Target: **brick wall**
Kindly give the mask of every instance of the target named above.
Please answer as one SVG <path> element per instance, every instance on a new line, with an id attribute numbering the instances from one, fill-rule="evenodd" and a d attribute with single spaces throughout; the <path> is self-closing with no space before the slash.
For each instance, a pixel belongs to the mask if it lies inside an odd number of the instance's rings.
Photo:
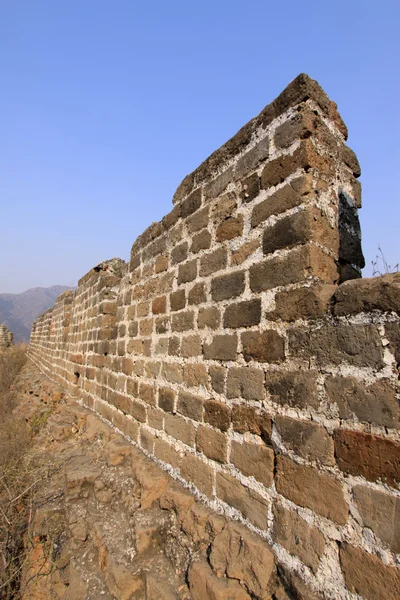
<path id="1" fill-rule="evenodd" d="M 241 520 L 271 543 L 279 564 L 309 586 L 303 598 L 346 598 L 387 599 L 400 597 L 400 494 L 398 370 L 400 361 L 399 298 L 400 274 L 368 280 L 358 279 L 364 263 L 357 209 L 361 206 L 360 169 L 354 153 L 346 145 L 347 130 L 335 107 L 316 82 L 301 74 L 268 106 L 181 183 L 173 199 L 174 208 L 161 222 L 152 224 L 133 244 L 129 266 L 117 258 L 100 264 L 79 281 L 78 290 L 60 295 L 55 306 L 35 321 L 31 337 L 30 355 L 43 371 L 126 434 L 130 439 L 218 510 Z"/>

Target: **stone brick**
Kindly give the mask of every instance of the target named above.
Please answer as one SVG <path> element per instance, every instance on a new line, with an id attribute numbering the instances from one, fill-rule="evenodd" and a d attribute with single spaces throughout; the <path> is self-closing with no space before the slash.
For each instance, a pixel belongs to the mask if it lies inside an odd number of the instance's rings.
<path id="1" fill-rule="evenodd" d="M 211 359 L 224 361 L 235 360 L 237 355 L 237 346 L 238 340 L 236 335 L 216 335 L 210 344 L 204 343 L 203 350 L 205 359 Z"/>
<path id="2" fill-rule="evenodd" d="M 171 254 L 171 264 L 174 265 L 180 263 L 186 259 L 188 255 L 188 244 L 187 242 L 183 242 L 183 243 L 173 248 Z"/>
<path id="3" fill-rule="evenodd" d="M 262 370 L 243 367 L 231 367 L 228 372 L 227 385 L 227 398 L 239 398 L 241 397 L 247 400 L 262 400 L 264 397 L 264 373 Z"/>
<path id="4" fill-rule="evenodd" d="M 201 188 L 199 188 L 192 192 L 186 199 L 181 202 L 181 215 L 183 219 L 191 215 L 200 208 L 201 204 L 202 196 L 202 192 Z"/>
<path id="5" fill-rule="evenodd" d="M 166 255 L 161 255 L 156 258 L 155 263 L 155 273 L 157 274 L 163 272 L 167 270 L 169 266 L 169 259 Z"/>
<path id="6" fill-rule="evenodd" d="M 234 431 L 241 433 L 245 433 L 249 432 L 259 436 L 267 443 L 271 443 L 272 427 L 271 416 L 253 406 L 249 406 L 241 404 L 237 404 L 232 407 L 232 423 Z"/>
<path id="7" fill-rule="evenodd" d="M 194 447 L 195 439 L 195 429 L 193 423 L 189 421 L 178 415 L 166 414 L 165 417 L 165 429 L 166 433 L 170 435 L 176 439 L 183 442 L 189 446 Z"/>
<path id="8" fill-rule="evenodd" d="M 211 283 L 211 289 L 212 299 L 215 301 L 219 301 L 237 297 L 243 293 L 245 286 L 245 274 L 242 270 L 241 272 L 236 272 L 214 278 Z"/>
<path id="9" fill-rule="evenodd" d="M 139 402 L 131 399 L 129 409 L 129 414 L 135 418 L 137 420 L 141 422 L 146 422 L 146 414 L 147 414 L 145 406 Z"/>
<path id="10" fill-rule="evenodd" d="M 196 235 L 192 238 L 192 242 L 190 250 L 193 253 L 197 253 L 202 250 L 209 249 L 211 245 L 211 233 L 206 229 Z"/>
<path id="11" fill-rule="evenodd" d="M 316 373 L 311 371 L 299 371 L 294 372 L 286 371 L 268 371 L 266 374 L 266 388 L 271 397 L 272 401 L 282 405 L 286 405 L 292 407 L 303 408 L 310 407 L 317 408 L 320 402 L 318 398 L 316 383 Z"/>
<path id="12" fill-rule="evenodd" d="M 224 192 L 224 191 L 233 178 L 233 168 L 229 167 L 212 181 L 206 186 L 205 191 L 205 196 L 207 202 L 215 198 Z"/>
<path id="13" fill-rule="evenodd" d="M 197 335 L 193 335 L 182 338 L 181 349 L 181 356 L 185 357 L 189 357 L 200 356 L 202 353 L 202 349 L 201 338 Z"/>
<path id="14" fill-rule="evenodd" d="M 148 424 L 155 429 L 159 430 L 163 430 L 164 426 L 164 413 L 163 411 L 156 408 L 148 407 L 147 412 Z"/>
<path id="15" fill-rule="evenodd" d="M 215 224 L 229 218 L 232 217 L 236 210 L 237 204 L 236 197 L 234 193 L 227 193 L 220 198 L 214 205 L 212 211 L 212 219 Z"/>
<path id="16" fill-rule="evenodd" d="M 138 395 L 138 381 L 135 379 L 128 378 L 127 383 L 127 393 L 132 396 L 137 397 Z"/>
<path id="17" fill-rule="evenodd" d="M 227 251 L 226 247 L 221 247 L 213 252 L 205 255 L 201 257 L 200 264 L 200 276 L 207 276 L 226 268 L 227 264 Z"/>
<path id="18" fill-rule="evenodd" d="M 242 333 L 241 337 L 243 349 L 243 355 L 246 361 L 254 360 L 260 362 L 266 362 L 270 363 L 283 361 L 285 357 L 285 346 L 284 339 L 272 328 L 261 333 L 259 332 L 246 332 Z"/>
<path id="19" fill-rule="evenodd" d="M 266 199 L 255 206 L 252 212 L 251 221 L 251 227 L 256 227 L 261 223 L 265 221 L 272 215 L 278 215 L 301 204 L 307 200 L 303 196 L 312 191 L 312 184 L 313 180 L 311 175 L 306 175 L 292 181 L 277 191 Z"/>
<path id="20" fill-rule="evenodd" d="M 400 553 L 400 498 L 384 492 L 379 491 L 367 486 L 358 485 L 353 487 L 353 493 L 355 504 L 361 517 L 362 526 L 370 528 L 378 538 L 396 554 Z"/>
<path id="21" fill-rule="evenodd" d="M 206 560 L 202 560 L 201 562 L 197 561 L 192 562 L 188 574 L 191 598 L 195 600 L 250 600 L 250 597 L 237 581 L 229 579 L 221 579 L 215 576 L 212 571 Z"/>
<path id="22" fill-rule="evenodd" d="M 284 155 L 267 163 L 261 175 L 261 187 L 264 189 L 275 186 L 283 182 L 289 175 L 293 174 L 296 170 L 301 169 L 308 171 L 312 168 L 318 169 L 319 173 L 325 176 L 332 176 L 334 172 L 332 161 L 327 156 L 319 155 L 310 140 L 304 140 L 296 150 L 290 155 Z"/>
<path id="23" fill-rule="evenodd" d="M 335 464 L 333 439 L 327 432 L 325 428 L 312 422 L 277 415 L 275 418 L 277 429 L 285 446 L 303 458 L 313 461 L 315 460 L 323 464 L 331 466 Z"/>
<path id="24" fill-rule="evenodd" d="M 164 411 L 173 413 L 175 410 L 175 400 L 176 394 L 173 389 L 165 388 L 160 388 L 158 395 L 158 406 Z"/>
<path id="25" fill-rule="evenodd" d="M 336 430 L 334 434 L 335 452 L 338 466 L 343 471 L 352 475 L 359 475 L 364 477 L 369 481 L 376 481 L 380 480 L 389 485 L 393 486 L 400 481 L 400 444 L 394 441 L 378 436 L 356 431 L 344 430 Z"/>
<path id="26" fill-rule="evenodd" d="M 144 319 L 140 321 L 139 326 L 139 331 L 140 335 L 145 336 L 149 336 L 152 334 L 153 328 L 153 324 L 154 322 L 152 318 L 148 318 L 150 319 Z"/>
<path id="27" fill-rule="evenodd" d="M 164 362 L 162 369 L 162 374 L 164 378 L 168 381 L 172 383 L 182 383 L 183 379 L 183 366 L 177 363 Z"/>
<path id="28" fill-rule="evenodd" d="M 204 283 L 198 283 L 193 286 L 189 292 L 188 297 L 188 301 L 189 305 L 197 305 L 207 301 L 207 297 Z"/>
<path id="29" fill-rule="evenodd" d="M 154 435 L 150 432 L 147 430 L 141 427 L 140 432 L 140 445 L 146 450 L 151 453 L 153 453 L 155 439 L 156 439 Z"/>
<path id="30" fill-rule="evenodd" d="M 232 440 L 231 447 L 230 462 L 236 466 L 245 476 L 253 477 L 258 481 L 262 483 L 268 488 L 272 485 L 274 477 L 274 454 L 273 450 L 262 443 L 256 444 L 245 441 L 242 443 Z"/>
<path id="31" fill-rule="evenodd" d="M 190 387 L 197 387 L 202 386 L 208 389 L 208 376 L 206 367 L 202 364 L 194 363 L 188 363 L 184 365 L 184 384 Z"/>
<path id="32" fill-rule="evenodd" d="M 172 320 L 171 327 L 172 331 L 180 332 L 187 331 L 194 328 L 194 315 L 193 311 L 186 311 L 184 312 L 180 312 L 172 316 Z"/>
<path id="33" fill-rule="evenodd" d="M 301 318 L 313 319 L 322 318 L 329 310 L 332 297 L 337 288 L 335 285 L 322 284 L 318 284 L 310 287 L 305 287 L 279 292 L 275 295 L 275 309 L 267 314 L 268 320 L 280 319 L 291 322 Z"/>
<path id="34" fill-rule="evenodd" d="M 181 414 L 197 421 L 202 421 L 204 400 L 200 397 L 183 391 L 180 391 L 178 396 L 177 411 Z"/>
<path id="35" fill-rule="evenodd" d="M 262 530 L 268 529 L 268 515 L 269 503 L 257 493 L 249 488 L 245 487 L 242 483 L 227 473 L 221 472 L 217 472 L 216 477 L 216 487 L 217 497 L 242 513 L 244 517 L 248 519 L 254 525 Z"/>
<path id="36" fill-rule="evenodd" d="M 334 309 L 334 313 L 339 316 L 377 310 L 400 313 L 400 272 L 367 279 L 361 279 L 346 281 L 338 288 L 334 298 L 335 304 Z"/>
<path id="37" fill-rule="evenodd" d="M 363 325 L 354 324 L 350 327 L 346 324 L 338 323 L 334 325 L 325 325 L 319 328 L 301 328 L 289 330 L 289 345 L 290 353 L 293 357 L 302 358 L 308 361 L 313 357 L 320 366 L 331 363 L 336 365 L 346 362 L 357 367 L 370 367 L 377 369 L 383 368 L 383 349 L 377 326 L 369 324 Z"/>
<path id="38" fill-rule="evenodd" d="M 281 565 L 279 567 L 279 576 L 285 588 L 278 587 L 275 592 L 276 600 L 300 600 L 324 600 L 321 595 L 318 594 L 307 585 L 304 582 L 296 572 Z"/>
<path id="39" fill-rule="evenodd" d="M 215 307 L 209 307 L 205 308 L 200 308 L 198 316 L 198 328 L 203 330 L 206 326 L 212 329 L 217 329 L 219 326 L 221 318 L 220 311 Z"/>
<path id="40" fill-rule="evenodd" d="M 179 266 L 178 277 L 178 285 L 183 283 L 187 283 L 192 281 L 196 278 L 197 274 L 197 262 L 195 258 L 194 260 L 187 262 L 184 264 Z"/>
<path id="41" fill-rule="evenodd" d="M 178 451 L 166 441 L 160 438 L 156 438 L 154 448 L 154 453 L 157 458 L 176 469 L 179 469 L 182 459 L 183 453 Z"/>
<path id="42" fill-rule="evenodd" d="M 229 328 L 251 327 L 251 326 L 259 324 L 261 319 L 261 299 L 255 299 L 253 300 L 241 302 L 229 305 L 226 309 L 224 315 L 224 327 Z"/>
<path id="43" fill-rule="evenodd" d="M 251 291 L 257 293 L 271 289 L 276 287 L 304 281 L 312 276 L 319 278 L 323 282 L 331 284 L 337 282 L 339 275 L 333 258 L 324 253 L 322 249 L 310 244 L 304 244 L 304 245 L 294 248 L 283 257 L 277 256 L 255 264 L 250 267 L 250 285 Z"/>
<path id="44" fill-rule="evenodd" d="M 196 439 L 196 447 L 199 452 L 203 452 L 210 459 L 223 463 L 227 463 L 227 437 L 222 433 L 201 424 L 197 430 Z"/>
<path id="45" fill-rule="evenodd" d="M 186 220 L 186 224 L 189 232 L 194 233 L 208 226 L 209 220 L 209 207 L 207 206 L 196 212 Z"/>
<path id="46" fill-rule="evenodd" d="M 343 419 L 351 419 L 355 416 L 358 420 L 392 428 L 400 428 L 400 408 L 395 394 L 395 390 L 392 382 L 387 379 L 380 379 L 368 387 L 364 386 L 362 383 L 351 377 L 331 376 L 327 378 L 325 385 L 329 401 L 336 403 L 339 409 L 339 416 Z"/>
<path id="47" fill-rule="evenodd" d="M 160 334 L 164 334 L 165 333 L 169 330 L 170 318 L 168 317 L 160 317 L 155 320 L 155 327 L 156 333 Z"/>
<path id="48" fill-rule="evenodd" d="M 176 337 L 170 337 L 169 340 L 168 350 L 168 354 L 172 356 L 178 356 L 180 353 L 180 339 Z"/>
<path id="49" fill-rule="evenodd" d="M 273 508 L 274 515 L 273 536 L 274 541 L 283 546 L 290 554 L 298 556 L 302 562 L 311 568 L 314 573 L 317 571 L 321 557 L 324 551 L 325 543 L 323 534 L 315 528 L 311 526 L 294 511 L 286 509 L 276 502 Z"/>
<path id="50" fill-rule="evenodd" d="M 208 423 L 214 427 L 219 429 L 224 432 L 225 432 L 229 429 L 231 420 L 231 411 L 229 407 L 225 404 L 221 402 L 213 400 L 206 400 L 204 406 L 204 421 Z"/>
<path id="51" fill-rule="evenodd" d="M 213 390 L 218 393 L 223 394 L 225 387 L 225 382 L 226 368 L 221 366 L 215 365 L 211 365 L 209 368 L 209 372 L 211 380 L 211 385 Z"/>
<path id="52" fill-rule="evenodd" d="M 146 317 L 149 314 L 150 304 L 148 301 L 146 301 L 138 304 L 136 309 L 137 315 L 138 318 L 142 317 Z"/>
<path id="53" fill-rule="evenodd" d="M 152 303 L 152 310 L 153 314 L 164 314 L 166 311 L 166 298 L 167 297 L 163 296 L 155 299 Z"/>
<path id="54" fill-rule="evenodd" d="M 240 157 L 236 165 L 235 172 L 235 179 L 240 179 L 242 178 L 251 171 L 257 168 L 260 162 L 261 162 L 268 158 L 269 154 L 269 149 L 270 141 L 268 137 L 266 137 L 263 139 L 250 150 Z"/>
<path id="55" fill-rule="evenodd" d="M 127 358 L 123 358 L 122 360 L 121 369 L 124 374 L 128 375 L 128 376 L 132 374 L 133 368 L 133 363 L 132 359 Z"/>
<path id="56" fill-rule="evenodd" d="M 400 572 L 398 568 L 387 566 L 376 556 L 369 554 L 360 548 L 357 548 L 343 542 L 340 547 L 340 561 L 344 577 L 347 585 L 350 591 L 355 593 L 366 600 L 397 600 L 400 596 Z"/>
<path id="57" fill-rule="evenodd" d="M 146 403 L 151 405 L 155 405 L 155 389 L 153 385 L 150 385 L 142 382 L 140 383 L 139 394 L 139 398 L 141 398 Z"/>
<path id="58" fill-rule="evenodd" d="M 210 562 L 214 570 L 221 579 L 225 576 L 240 581 L 255 598 L 269 598 L 275 586 L 275 562 L 274 555 L 266 541 L 259 536 L 252 533 L 244 526 L 238 523 L 230 522 L 216 537 L 213 542 L 210 557 Z"/>
<path id="59" fill-rule="evenodd" d="M 240 248 L 232 253 L 231 264 L 235 266 L 243 263 L 253 254 L 260 248 L 260 240 L 257 238 L 240 246 Z"/>
<path id="60" fill-rule="evenodd" d="M 247 203 L 251 201 L 259 195 L 260 189 L 260 179 L 257 173 L 254 174 L 242 181 L 242 189 L 240 193 L 240 197 L 243 202 Z"/>
<path id="61" fill-rule="evenodd" d="M 180 470 L 181 476 L 187 481 L 192 483 L 202 492 L 211 498 L 213 495 L 214 471 L 198 457 L 188 452 L 183 458 Z"/>
<path id="62" fill-rule="evenodd" d="M 345 524 L 348 518 L 348 507 L 344 499 L 342 486 L 339 481 L 329 475 L 324 474 L 313 468 L 297 464 L 290 459 L 284 456 L 277 456 L 276 479 L 276 487 L 278 492 L 296 504 L 308 508 L 325 517 L 341 525 Z"/>
<path id="63" fill-rule="evenodd" d="M 177 311 L 182 309 L 186 306 L 185 290 L 182 289 L 177 291 L 170 294 L 170 303 L 171 311 Z"/>
<path id="64" fill-rule="evenodd" d="M 243 216 L 241 215 L 237 217 L 230 217 L 225 220 L 217 227 L 216 234 L 216 238 L 217 242 L 222 242 L 230 240 L 242 235 L 243 233 Z"/>
<path id="65" fill-rule="evenodd" d="M 399 322 L 390 322 L 385 324 L 385 335 L 388 339 L 390 343 L 389 346 L 390 349 L 393 353 L 397 363 L 400 364 L 400 326 Z"/>

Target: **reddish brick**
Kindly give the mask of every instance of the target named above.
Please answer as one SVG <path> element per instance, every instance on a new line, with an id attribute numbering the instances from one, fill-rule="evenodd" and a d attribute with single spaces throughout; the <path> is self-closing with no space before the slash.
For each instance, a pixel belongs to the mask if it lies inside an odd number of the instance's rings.
<path id="1" fill-rule="evenodd" d="M 152 303 L 152 310 L 153 314 L 162 314 L 166 312 L 166 298 L 167 297 L 163 296 L 155 299 Z"/>
<path id="2" fill-rule="evenodd" d="M 272 328 L 261 333 L 257 332 L 244 332 L 241 337 L 243 348 L 243 355 L 246 361 L 254 360 L 260 362 L 279 362 L 285 359 L 285 346 L 284 339 Z"/>
<path id="3" fill-rule="evenodd" d="M 225 432 L 229 429 L 231 420 L 230 412 L 230 408 L 224 403 L 212 400 L 206 400 L 204 406 L 204 421 L 217 428 L 224 432 Z"/>
<path id="4" fill-rule="evenodd" d="M 237 217 L 230 217 L 224 221 L 217 227 L 216 234 L 216 238 L 217 242 L 222 242 L 230 240 L 242 235 L 243 233 L 243 216 L 241 215 Z"/>
<path id="5" fill-rule="evenodd" d="M 204 453 L 210 459 L 223 463 L 227 462 L 227 437 L 221 432 L 206 426 L 200 425 L 197 430 L 196 439 L 196 446 L 197 450 Z"/>

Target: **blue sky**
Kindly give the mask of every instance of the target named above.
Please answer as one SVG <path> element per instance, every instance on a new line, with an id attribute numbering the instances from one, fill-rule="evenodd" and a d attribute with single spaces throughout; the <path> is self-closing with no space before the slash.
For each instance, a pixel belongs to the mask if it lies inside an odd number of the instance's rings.
<path id="1" fill-rule="evenodd" d="M 0 291 L 17 293 L 36 286 L 71 285 L 97 263 L 117 255 L 127 260 L 133 240 L 151 223 L 170 211 L 172 195 L 181 180 L 284 89 L 297 74 L 304 71 L 317 80 L 337 105 L 349 129 L 349 144 L 356 152 L 362 168 L 363 208 L 360 213 L 367 267 L 363 275 L 371 275 L 371 262 L 380 243 L 389 264 L 400 262 L 399 145 L 398 99 L 400 94 L 398 36 L 400 8 L 395 0 L 359 0 L 262 2 L 253 0 L 176 1 L 76 0 L 3 0 L 0 4 L 0 67 L 1 79 L 0 110 L 0 183 L 1 223 L 0 248 Z"/>

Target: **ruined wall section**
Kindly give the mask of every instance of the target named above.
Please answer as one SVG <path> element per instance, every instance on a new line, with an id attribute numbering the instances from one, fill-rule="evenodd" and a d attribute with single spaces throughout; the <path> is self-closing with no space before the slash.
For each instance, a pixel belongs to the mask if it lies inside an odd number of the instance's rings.
<path id="1" fill-rule="evenodd" d="M 13 345 L 14 341 L 13 340 L 13 333 L 8 329 L 6 325 L 2 324 L 0 324 L 0 351 L 3 351 L 9 348 Z"/>
<path id="2" fill-rule="evenodd" d="M 399 591 L 399 532 L 400 497 L 398 372 L 399 356 L 399 275 L 358 281 L 363 262 L 357 211 L 361 204 L 358 161 L 345 142 L 347 131 L 334 105 L 315 82 L 301 75 L 267 108 L 182 182 L 175 195 L 173 212 L 151 226 L 133 244 L 129 269 L 119 260 L 103 263 L 83 278 L 74 294 L 61 296 L 54 307 L 35 323 L 29 353 L 41 368 L 123 432 L 176 477 L 186 482 L 214 507 L 245 523 L 272 543 L 279 563 L 300 576 L 319 598 L 349 598 L 350 591 L 367 598 L 396 598 Z M 377 583 L 368 580 L 372 569 Z"/>

